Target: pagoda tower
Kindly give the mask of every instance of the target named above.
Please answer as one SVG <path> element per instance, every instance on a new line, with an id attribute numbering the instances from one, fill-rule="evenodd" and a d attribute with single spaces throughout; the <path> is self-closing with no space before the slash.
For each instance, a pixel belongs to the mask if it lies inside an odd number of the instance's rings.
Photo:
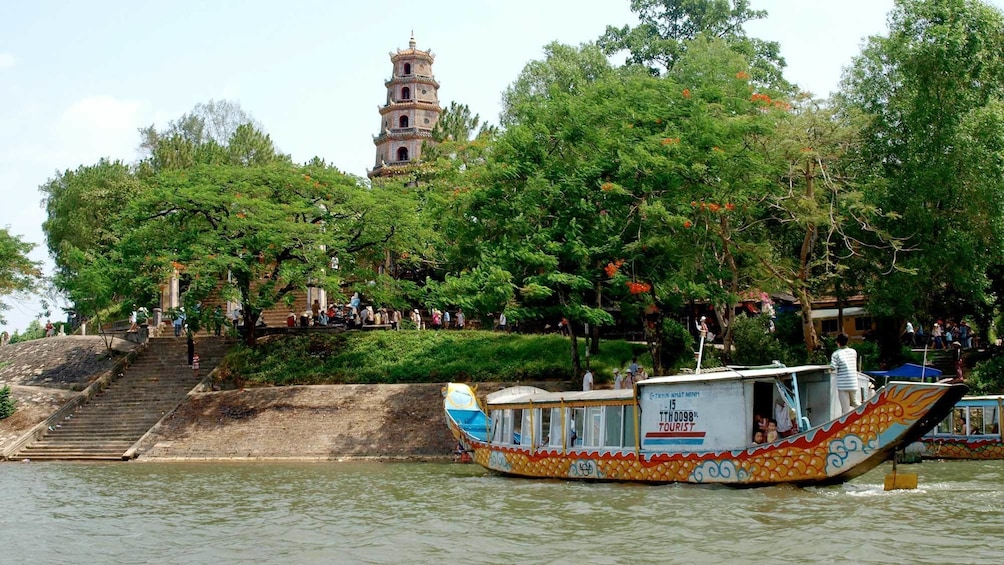
<path id="1" fill-rule="evenodd" d="M 432 73 L 432 65 L 435 58 L 431 51 L 417 50 L 413 34 L 408 49 L 390 53 L 390 58 L 393 66 L 391 78 L 385 82 L 387 93 L 385 105 L 378 107 L 381 122 L 379 135 L 374 136 L 373 141 L 376 147 L 375 167 L 367 172 L 369 177 L 391 176 L 401 173 L 407 165 L 414 164 L 420 160 L 423 142 L 432 141 L 432 132 L 441 114 L 438 97 L 439 84 Z"/>

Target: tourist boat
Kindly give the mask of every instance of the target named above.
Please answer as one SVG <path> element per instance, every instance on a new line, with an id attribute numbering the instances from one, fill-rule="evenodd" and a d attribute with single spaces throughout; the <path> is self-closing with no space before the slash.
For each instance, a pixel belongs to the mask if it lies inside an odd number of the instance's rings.
<path id="1" fill-rule="evenodd" d="M 948 416 L 939 423 L 935 429 L 921 438 L 924 448 L 923 457 L 945 459 L 1004 459 L 1004 439 L 1000 425 L 1000 418 L 1004 405 L 1004 395 L 993 395 L 989 396 L 965 396 L 957 403 Z"/>
<path id="2" fill-rule="evenodd" d="M 508 388 L 488 395 L 483 404 L 469 385 L 451 382 L 444 390 L 444 406 L 447 422 L 462 449 L 470 453 L 477 464 L 502 474 L 527 477 L 666 483 L 719 483 L 738 486 L 781 484 L 822 485 L 839 483 L 861 475 L 888 459 L 895 450 L 921 437 L 945 417 L 968 389 L 965 385 L 893 382 L 879 389 L 855 409 L 842 415 L 835 383 L 828 366 L 772 367 L 762 368 L 733 368 L 712 372 L 652 378 L 638 382 L 633 389 L 551 392 L 531 387 Z M 753 444 L 755 414 L 771 414 L 776 401 L 796 416 L 793 434 L 765 444 Z"/>

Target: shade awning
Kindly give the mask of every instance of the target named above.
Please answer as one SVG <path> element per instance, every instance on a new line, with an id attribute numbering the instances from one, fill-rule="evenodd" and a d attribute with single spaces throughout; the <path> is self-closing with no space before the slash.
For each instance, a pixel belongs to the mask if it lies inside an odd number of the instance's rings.
<path id="1" fill-rule="evenodd" d="M 868 375 L 881 376 L 898 378 L 915 379 L 930 377 L 934 378 L 942 376 L 942 371 L 937 368 L 910 363 L 906 363 L 896 368 L 884 371 L 867 371 Z"/>

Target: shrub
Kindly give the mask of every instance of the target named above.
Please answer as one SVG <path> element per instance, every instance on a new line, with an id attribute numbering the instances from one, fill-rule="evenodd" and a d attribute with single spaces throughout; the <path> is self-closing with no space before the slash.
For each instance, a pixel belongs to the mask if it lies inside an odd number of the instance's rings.
<path id="1" fill-rule="evenodd" d="M 998 355 L 976 364 L 967 381 L 971 388 L 972 394 L 997 394 L 1004 391 L 1004 355 Z"/>
<path id="2" fill-rule="evenodd" d="M 16 410 L 16 400 L 11 397 L 11 390 L 9 386 L 6 385 L 0 389 L 0 420 L 4 419 L 12 415 Z"/>
<path id="3" fill-rule="evenodd" d="M 786 349 L 769 330 L 770 319 L 765 315 L 755 317 L 739 316 L 733 321 L 733 343 L 735 350 L 733 357 L 736 364 L 743 365 L 764 365 L 769 364 L 776 360 L 786 363 L 790 355 L 786 354 Z"/>

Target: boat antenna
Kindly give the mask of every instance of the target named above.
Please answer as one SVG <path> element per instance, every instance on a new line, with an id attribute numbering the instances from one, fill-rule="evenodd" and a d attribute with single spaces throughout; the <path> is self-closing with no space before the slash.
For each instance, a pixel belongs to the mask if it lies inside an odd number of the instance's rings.
<path id="1" fill-rule="evenodd" d="M 701 330 L 701 322 L 698 320 L 697 325 L 699 330 L 700 338 L 699 348 L 696 367 L 695 374 L 700 374 L 701 370 L 701 366 L 706 332 Z"/>

